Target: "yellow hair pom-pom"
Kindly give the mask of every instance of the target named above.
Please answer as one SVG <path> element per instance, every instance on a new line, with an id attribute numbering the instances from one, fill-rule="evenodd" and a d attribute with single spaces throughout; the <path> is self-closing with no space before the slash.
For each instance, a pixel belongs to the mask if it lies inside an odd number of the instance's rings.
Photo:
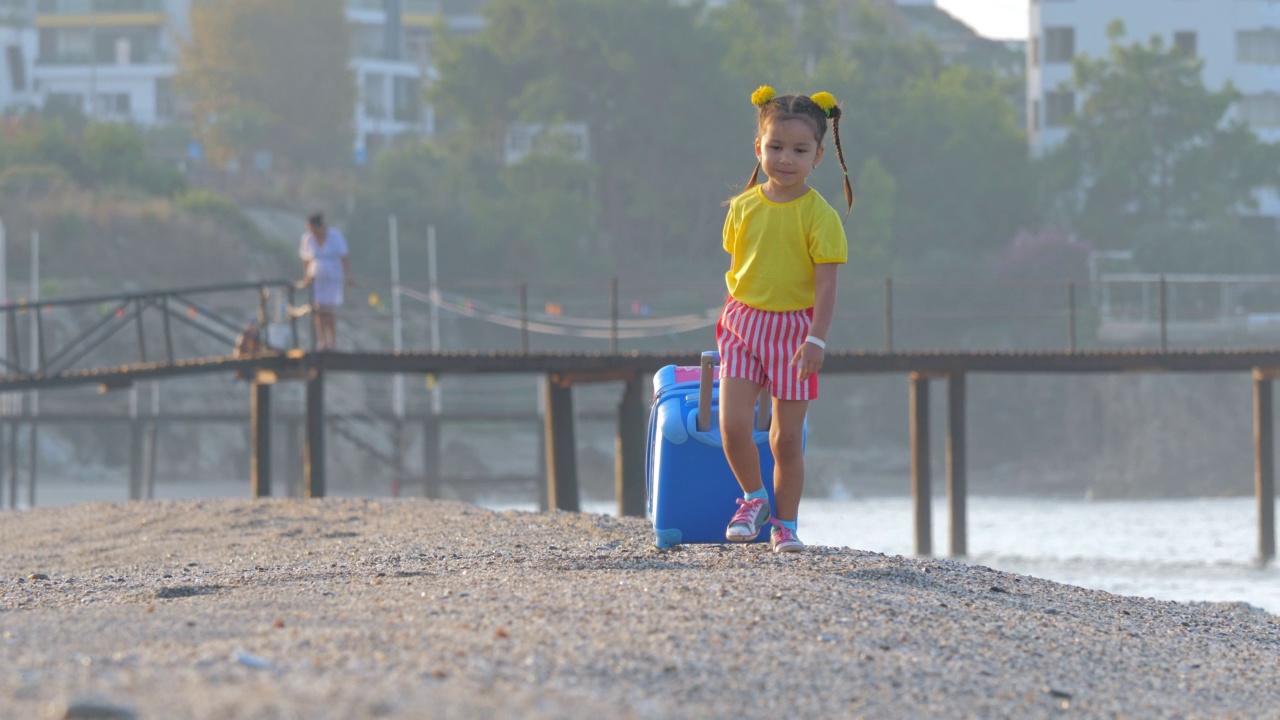
<path id="1" fill-rule="evenodd" d="M 831 111 L 837 104 L 836 98 L 830 92 L 818 92 L 809 98 L 820 108 L 829 115 Z"/>
<path id="2" fill-rule="evenodd" d="M 766 85 L 760 87 L 752 93 L 751 100 L 755 106 L 762 107 L 774 98 L 776 94 L 772 87 Z"/>

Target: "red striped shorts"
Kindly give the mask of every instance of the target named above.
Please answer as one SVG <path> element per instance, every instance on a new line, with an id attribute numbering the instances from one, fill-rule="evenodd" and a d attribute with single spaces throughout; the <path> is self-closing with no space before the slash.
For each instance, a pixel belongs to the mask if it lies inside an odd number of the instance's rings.
<path id="1" fill-rule="evenodd" d="M 798 369 L 791 364 L 793 356 L 810 331 L 813 309 L 780 312 L 755 309 L 729 297 L 718 322 L 716 334 L 717 346 L 721 356 L 721 378 L 731 377 L 745 379 L 768 388 L 771 396 L 781 400 L 815 400 L 818 396 L 818 376 L 813 374 L 803 381 L 799 380 Z"/>

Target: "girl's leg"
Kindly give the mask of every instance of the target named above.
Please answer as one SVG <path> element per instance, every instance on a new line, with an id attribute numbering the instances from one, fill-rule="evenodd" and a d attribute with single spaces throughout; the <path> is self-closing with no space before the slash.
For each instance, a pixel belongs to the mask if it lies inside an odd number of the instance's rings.
<path id="1" fill-rule="evenodd" d="M 774 398 L 773 403 L 773 419 L 770 432 L 770 443 L 775 463 L 773 480 L 775 501 L 774 516 L 780 521 L 796 521 L 805 478 L 803 451 L 803 427 L 809 401 L 781 400 Z"/>
<path id="2" fill-rule="evenodd" d="M 336 312 L 332 309 L 327 312 L 325 320 L 326 324 L 326 337 L 327 346 L 331 349 L 336 348 Z"/>
<path id="3" fill-rule="evenodd" d="M 722 442 L 728 462 L 744 492 L 751 493 L 762 489 L 763 485 L 759 454 L 752 436 L 754 424 L 754 408 L 761 386 L 754 382 L 740 378 L 727 377 L 720 380 L 719 391 L 719 419 Z"/>

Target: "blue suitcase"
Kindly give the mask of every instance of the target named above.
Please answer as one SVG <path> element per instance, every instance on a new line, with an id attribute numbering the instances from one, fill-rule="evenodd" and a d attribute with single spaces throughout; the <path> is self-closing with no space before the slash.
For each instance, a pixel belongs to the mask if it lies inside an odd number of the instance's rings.
<path id="1" fill-rule="evenodd" d="M 656 373 L 654 379 L 654 397 L 650 418 L 646 468 L 648 510 L 658 547 L 669 547 L 684 543 L 725 543 L 725 529 L 737 508 L 734 500 L 744 495 L 725 457 L 718 427 L 718 352 L 704 352 L 699 367 L 666 366 Z M 768 417 L 770 404 L 758 404 L 754 440 L 760 452 L 762 476 L 773 505 L 772 475 L 774 462 L 769 444 Z M 755 541 L 768 540 L 767 525 Z"/>

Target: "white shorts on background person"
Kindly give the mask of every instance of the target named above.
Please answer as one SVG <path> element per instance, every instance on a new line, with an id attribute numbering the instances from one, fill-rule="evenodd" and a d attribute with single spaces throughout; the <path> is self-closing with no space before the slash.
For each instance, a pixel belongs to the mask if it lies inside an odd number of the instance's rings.
<path id="1" fill-rule="evenodd" d="M 310 232 L 304 234 L 301 241 L 300 256 L 307 265 L 307 276 L 312 282 L 312 300 L 315 305 L 323 307 L 335 307 L 342 304 L 345 280 L 342 260 L 348 255 L 348 248 L 344 237 L 337 229 L 330 227 L 326 229 L 326 241 L 321 247 Z"/>

